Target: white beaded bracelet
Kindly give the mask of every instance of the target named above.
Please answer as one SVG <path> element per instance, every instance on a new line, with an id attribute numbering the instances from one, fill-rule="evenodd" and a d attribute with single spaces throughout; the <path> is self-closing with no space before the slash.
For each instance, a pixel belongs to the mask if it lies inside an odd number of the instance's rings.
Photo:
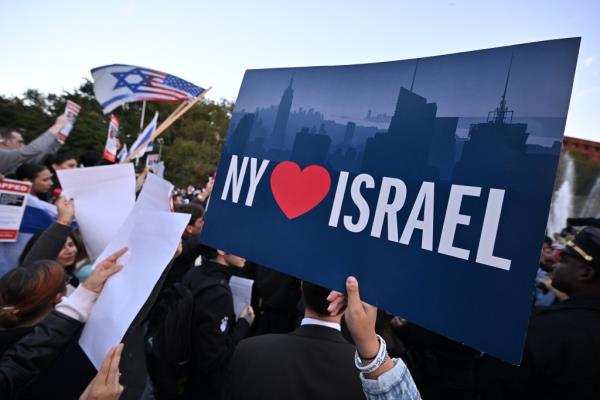
<path id="1" fill-rule="evenodd" d="M 386 343 L 382 337 L 378 335 L 376 335 L 379 342 L 379 349 L 377 354 L 374 359 L 367 361 L 371 361 L 365 365 L 365 363 L 360 357 L 357 350 L 355 353 L 355 365 L 358 370 L 366 374 L 373 372 L 377 369 L 384 363 L 387 356 Z"/>

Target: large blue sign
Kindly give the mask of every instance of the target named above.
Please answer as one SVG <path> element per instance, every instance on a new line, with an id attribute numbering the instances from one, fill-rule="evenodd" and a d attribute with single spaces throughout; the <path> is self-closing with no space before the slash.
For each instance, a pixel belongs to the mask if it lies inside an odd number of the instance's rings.
<path id="1" fill-rule="evenodd" d="M 348 66 L 247 70 L 235 107 L 202 236 L 205 243 L 295 276 L 341 291 L 346 276 L 357 276 L 366 301 L 420 325 L 515 364 L 520 362 L 532 301 L 535 280 L 570 97 L 580 40 L 576 38 L 550 41 L 413 60 Z"/>

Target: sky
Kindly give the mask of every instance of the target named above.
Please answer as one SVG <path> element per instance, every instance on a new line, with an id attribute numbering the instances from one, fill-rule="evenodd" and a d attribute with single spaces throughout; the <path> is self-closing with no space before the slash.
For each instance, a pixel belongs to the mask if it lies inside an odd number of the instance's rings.
<path id="1" fill-rule="evenodd" d="M 476 0 L 368 1 L 341 0 L 319 1 L 254 0 L 225 1 L 173 0 L 167 1 L 109 0 L 102 2 L 22 0 L 0 4 L 0 49 L 3 59 L 0 65 L 0 95 L 19 95 L 29 88 L 54 93 L 75 88 L 87 77 L 91 68 L 114 63 L 133 64 L 166 71 L 204 87 L 213 86 L 208 98 L 235 100 L 246 69 L 355 64 L 417 58 L 552 39 L 581 36 L 582 40 L 565 135 L 600 141 L 600 124 L 596 113 L 600 102 L 600 0 L 555 0 L 501 1 Z M 356 95 L 360 97 L 360 82 L 356 83 Z"/>

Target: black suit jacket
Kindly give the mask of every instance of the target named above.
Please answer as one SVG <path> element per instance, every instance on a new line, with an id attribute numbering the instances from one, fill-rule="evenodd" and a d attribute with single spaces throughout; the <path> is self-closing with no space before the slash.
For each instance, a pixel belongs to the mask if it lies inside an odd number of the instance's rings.
<path id="1" fill-rule="evenodd" d="M 354 346 L 347 342 L 338 330 L 316 325 L 305 325 L 288 334 L 274 334 L 258 336 L 243 340 L 238 344 L 232 360 L 226 397 L 230 399 L 241 399 L 248 400 L 259 399 L 290 400 L 341 399 L 348 400 L 364 398 L 358 372 L 354 365 Z"/>

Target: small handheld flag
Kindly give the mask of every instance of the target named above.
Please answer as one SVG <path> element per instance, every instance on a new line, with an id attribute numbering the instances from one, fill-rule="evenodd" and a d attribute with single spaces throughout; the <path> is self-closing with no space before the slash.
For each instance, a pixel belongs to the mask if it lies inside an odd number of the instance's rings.
<path id="1" fill-rule="evenodd" d="M 117 158 L 119 163 L 122 163 L 127 158 L 128 154 L 127 144 L 123 144 L 123 146 L 120 152 L 118 153 Z"/>
<path id="2" fill-rule="evenodd" d="M 96 68 L 91 70 L 94 83 L 94 91 L 96 98 L 101 105 L 106 115 L 122 104 L 143 100 L 165 102 L 190 100 L 202 93 L 205 89 L 168 73 L 131 65 L 115 64 Z"/>
<path id="3" fill-rule="evenodd" d="M 131 145 L 130 154 L 133 154 L 134 151 L 142 146 L 145 147 L 140 149 L 140 151 L 136 154 L 135 158 L 139 158 L 143 155 L 146 150 L 145 148 L 148 146 L 148 141 L 156 131 L 158 116 L 158 112 L 156 112 L 152 120 L 146 127 L 138 136 L 134 143 Z"/>

